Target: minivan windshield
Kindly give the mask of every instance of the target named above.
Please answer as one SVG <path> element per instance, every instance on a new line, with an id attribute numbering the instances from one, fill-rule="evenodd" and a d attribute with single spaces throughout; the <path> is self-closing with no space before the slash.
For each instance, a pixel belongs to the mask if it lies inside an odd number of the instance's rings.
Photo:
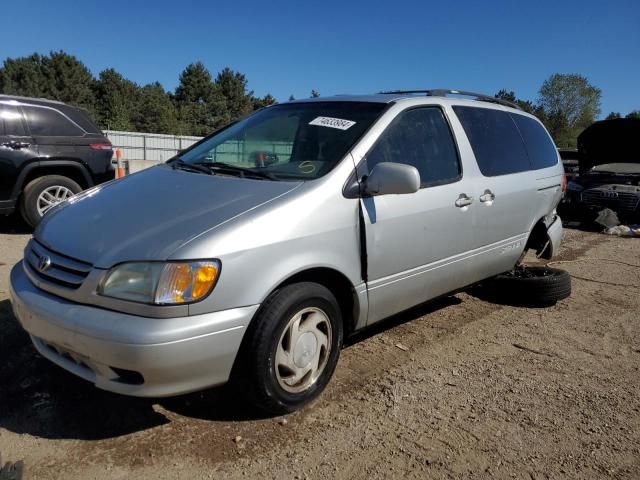
<path id="1" fill-rule="evenodd" d="M 216 174 L 235 175 L 270 180 L 309 180 L 323 176 L 342 160 L 348 151 L 381 114 L 386 106 L 383 102 L 325 102 L 291 103 L 268 107 L 214 134 L 170 162 L 177 168 L 183 168 L 195 172 L 203 170 Z"/>

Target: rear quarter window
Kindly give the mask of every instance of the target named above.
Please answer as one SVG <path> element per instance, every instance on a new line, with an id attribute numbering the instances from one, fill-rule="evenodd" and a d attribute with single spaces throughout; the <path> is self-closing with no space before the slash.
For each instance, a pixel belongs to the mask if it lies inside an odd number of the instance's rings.
<path id="1" fill-rule="evenodd" d="M 469 140 L 481 172 L 484 176 L 496 176 L 516 173 L 531 170 L 531 165 L 521 135 L 509 113 L 503 111 L 486 108 L 461 106 L 454 106 L 453 109 L 461 123 Z"/>
<path id="2" fill-rule="evenodd" d="M 90 115 L 87 111 L 83 109 L 65 105 L 61 105 L 60 110 L 86 131 L 88 133 L 98 134 L 102 134 L 102 131 L 95 124 L 92 120 Z"/>
<path id="3" fill-rule="evenodd" d="M 85 132 L 79 126 L 75 124 L 55 109 L 30 106 L 21 106 L 24 111 L 31 134 L 35 136 L 83 136 Z"/>
<path id="4" fill-rule="evenodd" d="M 528 154 L 532 169 L 540 169 L 555 166 L 558 162 L 558 152 L 550 137 L 542 125 L 532 118 L 516 114 L 510 114 L 521 134 Z"/>

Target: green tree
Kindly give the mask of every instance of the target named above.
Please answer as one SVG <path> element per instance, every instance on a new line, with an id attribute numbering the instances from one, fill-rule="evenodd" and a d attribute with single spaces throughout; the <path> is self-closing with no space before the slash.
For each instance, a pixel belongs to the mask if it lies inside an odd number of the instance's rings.
<path id="1" fill-rule="evenodd" d="M 545 124 L 558 146 L 567 147 L 575 147 L 578 134 L 593 122 L 600 113 L 600 106 L 601 90 L 590 84 L 586 77 L 576 74 L 554 74 L 548 79 L 544 81 L 539 93 L 539 103 L 545 111 Z"/>
<path id="2" fill-rule="evenodd" d="M 277 103 L 276 99 L 272 96 L 272 95 L 268 94 L 261 98 L 255 97 L 253 99 L 253 110 L 257 110 Z"/>
<path id="3" fill-rule="evenodd" d="M 210 73 L 200 61 L 187 66 L 180 76 L 178 86 L 175 92 L 174 98 L 182 128 L 183 133 L 201 136 L 206 135 L 223 125 L 229 122 L 229 115 L 226 107 L 226 103 L 219 89 L 214 83 Z"/>
<path id="4" fill-rule="evenodd" d="M 294 95 L 292 94 L 291 94 L 288 99 L 288 101 L 294 101 L 295 99 Z"/>
<path id="5" fill-rule="evenodd" d="M 0 92 L 5 94 L 18 95 L 33 97 L 44 97 L 46 94 L 48 81 L 43 72 L 43 57 L 39 54 L 35 53 L 29 56 L 14 59 L 6 58 L 0 71 Z"/>
<path id="6" fill-rule="evenodd" d="M 247 92 L 247 81 L 245 75 L 234 71 L 227 67 L 217 74 L 215 83 L 225 102 L 230 121 L 236 120 L 245 116 L 253 111 L 253 92 Z"/>
<path id="7" fill-rule="evenodd" d="M 542 106 L 534 103 L 530 100 L 526 100 L 518 99 L 513 91 L 507 91 L 506 89 L 502 89 L 493 96 L 496 98 L 508 101 L 515 104 L 524 111 L 531 114 L 536 115 L 540 120 L 544 121 L 544 110 Z"/>
<path id="8" fill-rule="evenodd" d="M 608 120 L 613 119 L 617 119 L 622 118 L 620 113 L 618 112 L 610 112 L 605 119 Z"/>
<path id="9" fill-rule="evenodd" d="M 311 92 L 311 98 L 316 98 L 320 96 L 320 93 L 314 89 L 312 89 Z"/>
<path id="10" fill-rule="evenodd" d="M 62 51 L 51 52 L 49 57 L 43 57 L 44 74 L 48 80 L 47 85 L 51 97 L 58 100 L 84 107 L 92 111 L 95 104 L 95 97 L 92 88 L 94 78 L 89 69 L 80 61 L 74 56 L 68 54 Z"/>
<path id="11" fill-rule="evenodd" d="M 640 119 L 640 110 L 636 110 L 632 111 L 625 116 L 625 118 Z"/>
<path id="12" fill-rule="evenodd" d="M 132 121 L 136 131 L 154 133 L 176 134 L 181 133 L 180 131 L 176 107 L 169 96 L 160 83 L 156 82 L 144 86 L 140 91 L 139 98 L 132 116 Z"/>
<path id="13" fill-rule="evenodd" d="M 132 81 L 126 79 L 113 68 L 109 68 L 101 72 L 93 87 L 95 93 L 96 103 L 96 120 L 101 127 L 114 130 L 131 130 L 133 127 L 132 116 L 139 101 L 140 91 L 140 87 Z"/>
<path id="14" fill-rule="evenodd" d="M 95 103 L 95 99 L 92 87 L 94 78 L 88 68 L 74 56 L 68 54 L 63 51 L 52 51 L 48 56 L 35 53 L 29 56 L 12 59 L 6 59 L 0 72 L 0 89 L 3 93 L 35 97 L 43 97 L 61 101 L 93 110 Z"/>

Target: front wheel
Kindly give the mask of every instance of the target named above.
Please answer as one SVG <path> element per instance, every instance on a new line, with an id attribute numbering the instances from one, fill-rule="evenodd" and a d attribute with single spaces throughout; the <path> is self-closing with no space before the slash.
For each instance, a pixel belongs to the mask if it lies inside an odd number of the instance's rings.
<path id="1" fill-rule="evenodd" d="M 54 206 L 63 201 L 82 191 L 82 187 L 68 177 L 57 175 L 49 175 L 37 178 L 28 183 L 23 192 L 21 200 L 20 209 L 21 214 L 24 219 L 31 227 L 35 227 L 47 211 Z"/>
<path id="2" fill-rule="evenodd" d="M 307 282 L 286 286 L 272 294 L 264 303 L 247 334 L 240 360 L 242 366 L 236 373 L 245 384 L 243 390 L 251 404 L 266 412 L 277 415 L 295 411 L 314 399 L 324 390 L 336 367 L 343 339 L 343 323 L 339 306 L 333 294 L 323 285 Z"/>

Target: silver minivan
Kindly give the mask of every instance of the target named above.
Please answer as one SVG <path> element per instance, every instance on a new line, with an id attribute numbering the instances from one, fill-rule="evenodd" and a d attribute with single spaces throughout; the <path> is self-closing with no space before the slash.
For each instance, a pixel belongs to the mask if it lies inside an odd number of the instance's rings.
<path id="1" fill-rule="evenodd" d="M 258 407 L 274 414 L 294 411 L 321 393 L 335 370 L 344 337 L 410 307 L 513 270 L 528 249 L 548 259 L 558 250 L 563 227 L 554 210 L 562 197 L 564 173 L 555 145 L 540 121 L 501 100 L 457 91 L 432 90 L 311 99 L 270 106 L 211 135 L 166 163 L 88 190 L 51 209 L 36 229 L 20 263 L 11 270 L 11 299 L 16 315 L 41 355 L 103 389 L 128 395 L 151 397 L 172 396 L 230 382 L 240 386 L 243 395 Z"/>

